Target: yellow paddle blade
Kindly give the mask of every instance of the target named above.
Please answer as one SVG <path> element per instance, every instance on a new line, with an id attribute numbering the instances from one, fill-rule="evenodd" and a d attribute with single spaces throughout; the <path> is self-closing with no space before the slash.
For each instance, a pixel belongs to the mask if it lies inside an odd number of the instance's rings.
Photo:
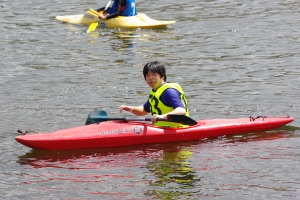
<path id="1" fill-rule="evenodd" d="M 93 23 L 92 23 L 89 27 L 87 31 L 87 33 L 89 33 L 95 30 L 98 26 L 99 22 L 95 22 Z"/>

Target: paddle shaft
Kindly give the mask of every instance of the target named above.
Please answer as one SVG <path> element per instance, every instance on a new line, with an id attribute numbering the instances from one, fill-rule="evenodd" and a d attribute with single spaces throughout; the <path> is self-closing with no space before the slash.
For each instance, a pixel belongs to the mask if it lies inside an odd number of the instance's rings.
<path id="1" fill-rule="evenodd" d="M 107 9 L 111 3 L 111 1 L 109 1 L 106 6 L 103 12 L 106 12 Z"/>
<path id="2" fill-rule="evenodd" d="M 89 33 L 95 30 L 99 25 L 101 18 L 99 18 L 97 22 L 92 23 L 89 27 L 87 31 L 87 33 Z M 103 12 L 103 13 L 106 12 L 106 11 L 108 8 L 111 2 L 111 0 L 107 3 L 107 4 Z M 97 15 L 98 17 L 98 14 Z"/>
<path id="3" fill-rule="evenodd" d="M 151 118 L 140 118 L 142 117 L 136 118 L 129 117 L 125 118 L 108 118 L 108 117 L 105 111 L 101 110 L 102 111 L 94 111 L 90 113 L 87 119 L 86 124 L 86 125 L 90 124 L 99 123 L 105 121 L 152 121 Z M 157 121 L 163 121 L 179 123 L 185 125 L 196 125 L 197 123 L 196 121 L 187 116 L 183 115 L 178 115 L 170 114 L 172 115 L 168 115 L 167 118 L 157 118 Z"/>
<path id="4" fill-rule="evenodd" d="M 105 8 L 104 9 L 103 13 L 106 12 L 106 11 L 111 3 L 111 0 L 107 3 L 107 4 Z M 99 24 L 99 23 L 101 19 L 99 18 L 97 23 Z"/>
<path id="5" fill-rule="evenodd" d="M 97 121 L 97 120 L 102 121 L 151 121 L 151 118 L 136 118 L 129 117 L 125 118 L 92 118 Z M 162 118 L 157 118 L 157 121 L 168 121 L 168 119 Z"/>

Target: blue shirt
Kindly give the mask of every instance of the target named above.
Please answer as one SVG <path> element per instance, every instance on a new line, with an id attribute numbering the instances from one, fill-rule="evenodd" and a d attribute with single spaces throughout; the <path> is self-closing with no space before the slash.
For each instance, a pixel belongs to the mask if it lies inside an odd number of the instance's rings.
<path id="1" fill-rule="evenodd" d="M 133 16 L 137 15 L 136 7 L 135 4 L 135 0 L 115 0 L 109 12 L 109 14 L 106 19 L 109 19 L 114 18 L 118 16 Z"/>
<path id="2" fill-rule="evenodd" d="M 179 91 L 173 88 L 169 88 L 164 91 L 165 92 L 161 95 L 160 100 L 167 106 L 175 108 L 180 107 L 185 108 L 181 100 Z M 144 109 L 146 112 L 150 112 L 150 105 L 148 99 L 147 102 L 143 105 Z"/>

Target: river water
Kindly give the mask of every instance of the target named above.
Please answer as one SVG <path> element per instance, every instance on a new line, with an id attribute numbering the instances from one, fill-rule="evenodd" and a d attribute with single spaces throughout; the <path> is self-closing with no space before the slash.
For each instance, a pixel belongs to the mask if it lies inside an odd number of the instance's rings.
<path id="1" fill-rule="evenodd" d="M 165 29 L 145 30 L 100 29 L 90 34 L 85 33 L 88 27 L 61 23 L 54 18 L 58 15 L 83 14 L 86 10 L 105 6 L 107 2 L 53 0 L 47 2 L 34 0 L 0 0 L 1 37 L 0 84 L 0 139 L 0 199 L 223 199 L 300 199 L 300 134 L 299 130 L 300 40 L 300 0 L 238 0 L 172 1 L 168 0 L 152 1 L 140 0 L 136 2 L 138 11 L 154 19 L 178 21 Z M 168 81 L 180 83 L 188 98 L 191 116 L 195 119 L 233 118 L 263 115 L 270 116 L 293 116 L 296 120 L 287 126 L 272 131 L 188 142 L 146 145 L 107 149 L 94 149 L 63 151 L 43 151 L 31 150 L 13 140 L 19 130 L 49 131 L 83 125 L 89 112 L 96 109 L 106 110 L 110 117 L 128 117 L 128 113 L 119 114 L 118 105 L 141 105 L 146 101 L 149 89 L 142 76 L 142 68 L 147 62 L 156 60 L 163 62 L 167 69 Z"/>

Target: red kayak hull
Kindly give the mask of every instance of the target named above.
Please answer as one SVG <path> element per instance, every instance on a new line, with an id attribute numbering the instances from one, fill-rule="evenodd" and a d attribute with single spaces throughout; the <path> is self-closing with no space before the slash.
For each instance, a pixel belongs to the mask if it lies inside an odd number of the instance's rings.
<path id="1" fill-rule="evenodd" d="M 265 118 L 258 118 L 253 121 L 248 118 L 199 120 L 197 125 L 182 129 L 166 128 L 159 128 L 146 123 L 130 122 L 121 122 L 117 121 L 105 122 L 61 130 L 55 132 L 21 135 L 15 137 L 16 141 L 30 148 L 40 150 L 61 150 L 74 149 L 99 148 L 123 146 L 154 143 L 161 143 L 183 141 L 196 140 L 205 138 L 209 138 L 227 135 L 240 134 L 245 133 L 265 131 L 275 129 L 283 126 L 293 121 L 295 119 L 291 117 L 269 117 Z"/>

